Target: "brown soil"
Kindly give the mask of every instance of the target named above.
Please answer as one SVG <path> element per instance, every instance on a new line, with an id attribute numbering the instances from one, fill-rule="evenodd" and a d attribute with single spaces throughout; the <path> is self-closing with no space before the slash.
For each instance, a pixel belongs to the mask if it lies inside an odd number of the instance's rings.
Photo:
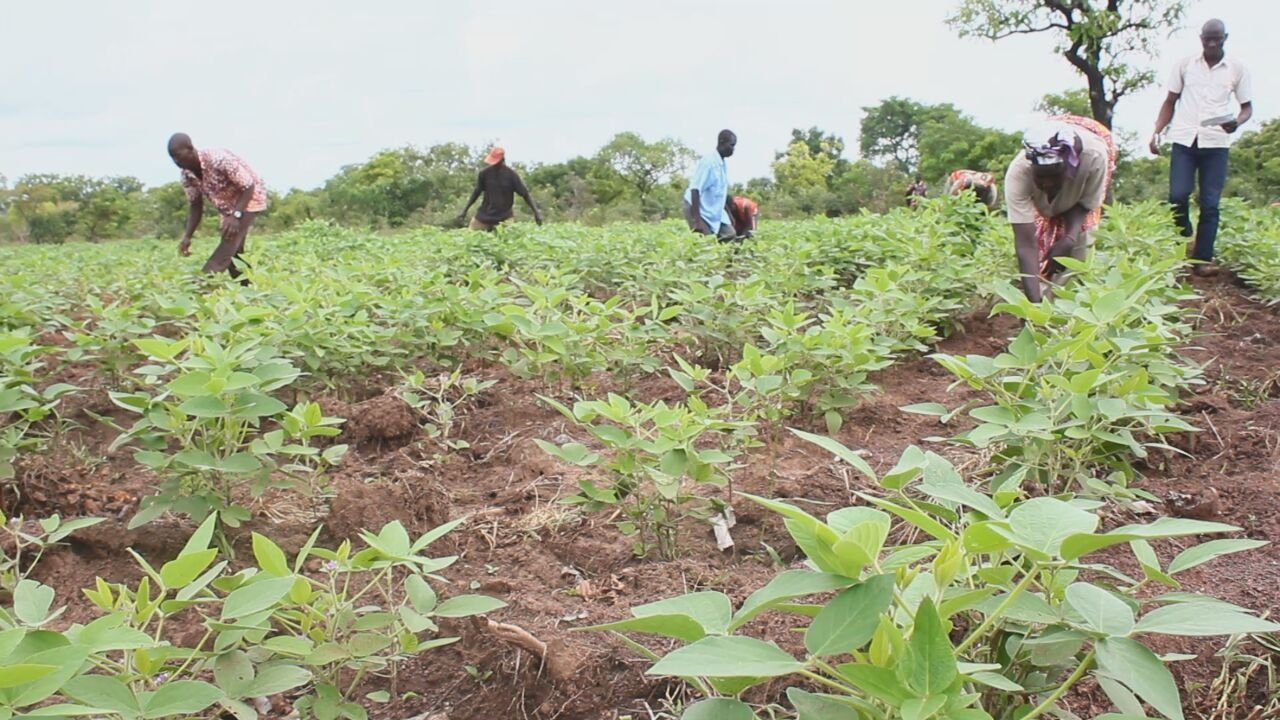
<path id="1" fill-rule="evenodd" d="M 582 471 L 552 460 L 535 445 L 535 439 L 562 443 L 584 435 L 534 395 L 558 392 L 477 363 L 473 373 L 500 381 L 474 402 L 454 430 L 466 448 L 449 449 L 419 432 L 420 418 L 396 396 L 375 390 L 354 404 L 322 396 L 326 414 L 348 418 L 342 440 L 353 447 L 331 477 L 333 494 L 326 506 L 287 510 L 288 498 L 255 518 L 254 527 L 291 549 L 300 546 L 320 515 L 328 543 L 398 519 L 414 534 L 466 515 L 470 521 L 432 547 L 433 555 L 458 554 L 441 595 L 484 591 L 509 603 L 490 619 L 517 626 L 548 646 L 549 662 L 471 620 L 448 622 L 442 629 L 462 640 L 407 664 L 393 681 L 372 681 L 367 690 L 389 688 L 396 700 L 370 709 L 375 718 L 580 718 L 655 717 L 666 701 L 684 697 L 678 683 L 644 676 L 645 661 L 609 636 L 575 629 L 624 617 L 629 607 L 697 589 L 725 591 L 737 604 L 779 570 L 768 549 L 793 566 L 799 557 L 775 516 L 739 500 L 734 549 L 718 552 L 705 525 L 690 525 L 683 536 L 684 555 L 675 561 L 636 560 L 627 541 L 600 516 L 585 517 L 557 500 L 575 492 Z M 1214 518 L 1240 526 L 1248 537 L 1273 539 L 1280 535 L 1280 393 L 1271 381 L 1280 367 L 1280 320 L 1274 311 L 1247 299 L 1229 278 L 1195 281 L 1203 296 L 1202 336 L 1188 355 L 1209 364 L 1208 383 L 1182 409 L 1204 431 L 1182 444 L 1191 456 L 1169 454 L 1153 459 L 1140 486 L 1177 508 L 1214 488 Z M 125 453 L 104 452 L 114 433 L 94 429 L 78 437 L 84 452 L 56 452 L 23 465 L 20 495 L 6 493 L 3 508 L 32 514 L 103 515 L 113 518 L 46 556 L 34 575 L 57 589 L 70 621 L 93 617 L 80 591 L 97 577 L 128 582 L 140 576 L 125 547 L 161 563 L 180 549 L 191 527 L 174 520 L 127 533 L 123 525 L 150 480 Z M 851 413 L 838 439 L 859 450 L 877 472 L 891 468 L 904 448 L 913 443 L 947 456 L 963 469 L 980 460 L 974 453 L 927 438 L 956 432 L 930 417 L 901 413 L 900 406 L 933 400 L 956 406 L 972 394 L 928 357 L 899 362 L 873 379 L 881 387 Z M 759 450 L 735 479 L 736 489 L 788 498 L 819 513 L 850 503 L 866 481 L 826 453 L 784 431 L 773 446 Z M 1211 593 L 1263 613 L 1276 613 L 1280 598 L 1280 546 L 1271 545 L 1253 552 L 1229 556 L 1184 574 L 1186 589 Z M 1210 685 L 1220 668 L 1219 641 L 1170 642 L 1159 650 L 1198 655 L 1174 666 L 1192 717 L 1208 717 L 1216 701 Z M 975 315 L 937 350 L 955 354 L 998 352 L 1018 327 L 1013 318 Z M 799 642 L 787 617 L 765 615 L 749 631 L 793 649 Z M 681 396 L 665 376 L 639 381 L 630 392 L 644 401 Z M 1072 710 L 1086 718 L 1103 709 L 1088 688 L 1072 697 Z M 1247 708 L 1214 719 L 1245 718 Z"/>

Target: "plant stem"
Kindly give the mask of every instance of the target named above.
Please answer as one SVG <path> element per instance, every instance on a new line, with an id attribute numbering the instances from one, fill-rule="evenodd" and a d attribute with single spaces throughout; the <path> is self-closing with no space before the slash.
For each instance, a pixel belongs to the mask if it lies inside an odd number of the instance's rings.
<path id="1" fill-rule="evenodd" d="M 1095 650 L 1091 649 L 1087 655 L 1083 658 L 1074 672 L 1046 699 L 1021 718 L 1021 720 L 1032 720 L 1047 711 L 1080 680 L 1092 665 L 1095 657 Z"/>
<path id="2" fill-rule="evenodd" d="M 1022 580 L 1013 589 L 1005 600 L 990 614 L 983 621 L 954 651 L 957 658 L 974 644 L 983 633 L 998 619 L 1027 587 L 1031 584 L 1039 570 L 1039 564 L 1033 564 L 1032 568 L 1027 572 Z"/>
<path id="3" fill-rule="evenodd" d="M 879 709 L 857 696 L 857 689 L 849 687 L 827 678 L 822 675 L 807 669 L 801 669 L 799 674 L 815 682 L 822 684 L 839 691 L 843 700 L 855 705 L 864 712 L 879 720 L 885 720 L 885 715 Z"/>

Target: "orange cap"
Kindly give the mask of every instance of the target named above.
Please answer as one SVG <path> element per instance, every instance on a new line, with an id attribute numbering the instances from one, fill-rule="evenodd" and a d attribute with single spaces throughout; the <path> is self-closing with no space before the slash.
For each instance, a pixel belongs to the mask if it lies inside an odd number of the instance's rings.
<path id="1" fill-rule="evenodd" d="M 505 156 L 505 152 L 503 148 L 499 146 L 494 146 L 485 158 L 484 161 L 487 165 L 494 165 L 504 160 Z"/>

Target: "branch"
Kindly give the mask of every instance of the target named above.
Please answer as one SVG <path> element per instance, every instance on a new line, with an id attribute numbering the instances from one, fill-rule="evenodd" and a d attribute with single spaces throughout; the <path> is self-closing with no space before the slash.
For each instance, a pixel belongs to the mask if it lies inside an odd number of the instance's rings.
<path id="1" fill-rule="evenodd" d="M 1017 35 L 1024 35 L 1040 33 L 1055 29 L 1070 31 L 1070 25 L 1058 23 L 1050 22 L 1042 26 L 1013 29 L 1002 31 L 998 33 L 987 33 L 986 38 L 994 41 Z"/>

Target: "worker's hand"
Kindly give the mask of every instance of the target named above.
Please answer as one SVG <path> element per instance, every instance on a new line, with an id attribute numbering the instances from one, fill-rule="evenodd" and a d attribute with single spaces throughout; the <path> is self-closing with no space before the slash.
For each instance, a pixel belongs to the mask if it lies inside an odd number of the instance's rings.
<path id="1" fill-rule="evenodd" d="M 1231 120 L 1221 125 L 1222 129 L 1229 134 L 1233 133 L 1239 128 L 1239 123 L 1235 120 Z"/>
<path id="2" fill-rule="evenodd" d="M 700 217 L 695 221 L 695 231 L 705 234 L 713 234 L 713 232 L 705 220 Z"/>
<path id="3" fill-rule="evenodd" d="M 540 212 L 535 212 L 534 216 L 536 224 L 540 226 L 544 224 L 544 218 Z"/>
<path id="4" fill-rule="evenodd" d="M 226 215 L 222 217 L 220 225 L 221 232 L 224 238 L 238 235 L 242 220 L 231 215 Z"/>
<path id="5" fill-rule="evenodd" d="M 460 214 L 455 218 L 453 222 L 456 227 L 460 228 L 465 226 L 467 221 L 466 218 L 466 212 Z"/>
<path id="6" fill-rule="evenodd" d="M 1152 154 L 1158 156 L 1161 154 L 1158 134 L 1152 134 L 1149 144 L 1149 149 Z"/>
<path id="7" fill-rule="evenodd" d="M 189 236 L 182 237 L 178 246 L 178 251 L 181 257 L 185 257 L 190 256 L 191 252 L 190 253 L 191 237 Z"/>

